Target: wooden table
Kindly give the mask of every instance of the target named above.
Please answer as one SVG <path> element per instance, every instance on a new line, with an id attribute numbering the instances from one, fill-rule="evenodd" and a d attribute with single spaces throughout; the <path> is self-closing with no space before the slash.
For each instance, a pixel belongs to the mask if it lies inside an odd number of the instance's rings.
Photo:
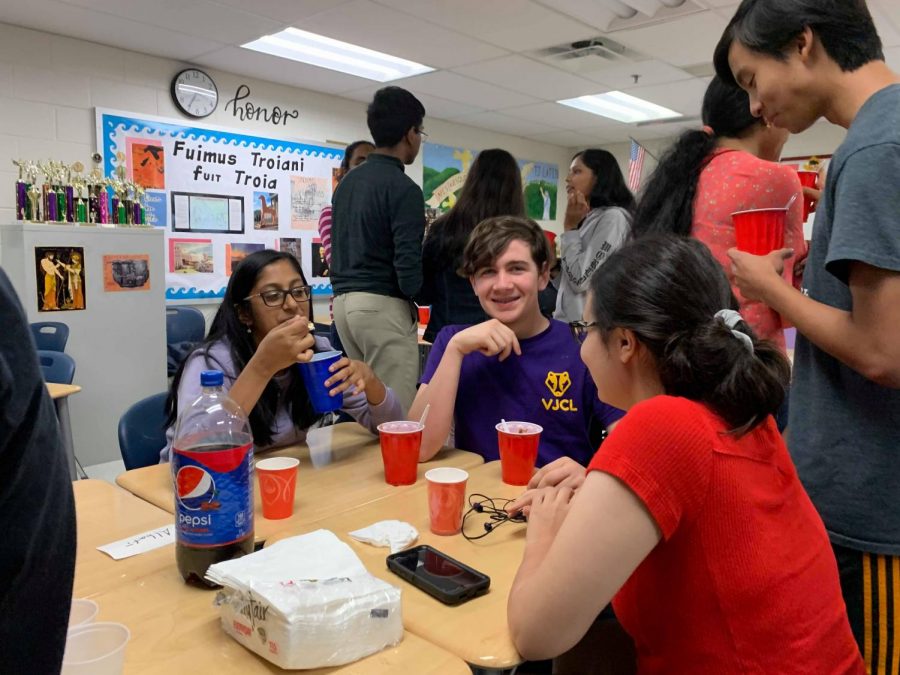
<path id="1" fill-rule="evenodd" d="M 68 396 L 79 392 L 83 389 L 77 385 L 54 383 L 46 383 L 47 388 L 54 402 L 69 466 L 71 480 L 76 480 L 77 476 L 73 438 L 68 407 Z"/>
<path id="2" fill-rule="evenodd" d="M 311 457 L 309 447 L 304 444 L 267 452 L 264 456 L 292 456 L 300 459 L 294 514 L 286 520 L 268 520 L 262 517 L 259 491 L 255 489 L 255 535 L 257 539 L 266 539 L 272 534 L 286 529 L 299 530 L 330 515 L 366 505 L 409 488 L 391 486 L 385 483 L 378 438 L 356 423 L 345 423 L 333 426 L 333 442 L 328 457 L 318 452 Z M 170 464 L 161 464 L 125 472 L 116 479 L 118 485 L 164 510 L 174 514 L 174 499 Z M 428 462 L 420 464 L 418 485 L 422 485 L 425 471 L 438 466 L 454 466 L 467 469 L 483 464 L 483 460 L 480 455 L 455 449 L 445 449 Z"/>
<path id="3" fill-rule="evenodd" d="M 410 631 L 462 658 L 475 668 L 488 671 L 511 669 L 523 661 L 510 640 L 506 608 L 509 591 L 524 550 L 525 524 L 505 523 L 482 539 L 471 542 L 460 536 L 441 536 L 430 533 L 427 499 L 427 486 L 421 481 L 413 487 L 373 503 L 332 516 L 304 529 L 292 530 L 289 524 L 273 539 L 321 528 L 329 529 L 353 548 L 371 574 L 401 588 L 404 626 Z M 387 549 L 356 542 L 347 533 L 383 519 L 399 519 L 411 523 L 420 533 L 418 544 L 428 544 L 491 577 L 490 592 L 456 607 L 447 606 L 404 581 L 386 568 Z M 493 498 L 514 498 L 523 492 L 524 488 L 502 484 L 499 460 L 467 469 L 469 477 L 465 494 L 482 493 Z M 465 530 L 471 534 L 483 532 L 484 517 L 472 514 Z"/>
<path id="4" fill-rule="evenodd" d="M 115 487 L 100 481 L 87 480 L 74 483 L 79 538 L 76 565 L 75 597 L 90 595 L 99 606 L 98 620 L 123 622 L 131 632 L 131 640 L 126 650 L 125 673 L 134 673 L 251 673 L 285 672 L 245 649 L 224 633 L 220 626 L 217 609 L 212 606 L 215 593 L 185 585 L 176 571 L 173 548 L 168 546 L 116 562 L 95 549 L 96 545 L 108 543 L 172 521 L 171 515 Z M 308 671 L 313 674 L 370 675 L 399 672 L 433 674 L 445 673 L 462 675 L 471 673 L 463 660 L 415 635 L 405 632 L 401 644 L 345 666 Z"/>
<path id="5" fill-rule="evenodd" d="M 174 522 L 172 515 L 105 481 L 91 479 L 72 482 L 76 504 L 77 544 L 74 597 L 89 597 L 112 588 L 131 585 L 141 577 L 165 568 L 175 566 L 174 547 L 167 546 L 136 556 L 117 561 L 95 548 Z"/>

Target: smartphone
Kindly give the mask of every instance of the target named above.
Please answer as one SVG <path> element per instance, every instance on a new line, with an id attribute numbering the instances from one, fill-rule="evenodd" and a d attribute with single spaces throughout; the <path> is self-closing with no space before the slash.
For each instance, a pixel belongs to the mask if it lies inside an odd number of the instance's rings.
<path id="1" fill-rule="evenodd" d="M 387 556 L 387 565 L 390 570 L 402 578 L 445 604 L 456 605 L 486 592 L 490 585 L 490 577 L 454 559 L 428 545 L 421 545 Z"/>

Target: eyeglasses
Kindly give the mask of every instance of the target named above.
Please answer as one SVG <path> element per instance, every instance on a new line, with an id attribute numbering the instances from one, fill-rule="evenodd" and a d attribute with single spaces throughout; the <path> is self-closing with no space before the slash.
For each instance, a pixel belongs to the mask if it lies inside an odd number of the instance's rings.
<path id="1" fill-rule="evenodd" d="M 573 337 L 577 343 L 582 344 L 585 340 L 588 334 L 589 329 L 598 326 L 598 322 L 572 321 L 569 324 Z"/>
<path id="2" fill-rule="evenodd" d="M 427 133 L 422 129 L 416 129 L 417 133 L 424 138 L 426 138 L 430 135 Z"/>
<path id="3" fill-rule="evenodd" d="M 311 295 L 311 286 L 297 286 L 287 290 L 273 289 L 249 296 L 243 299 L 248 301 L 255 297 L 260 297 L 265 305 L 271 307 L 276 307 L 283 306 L 285 299 L 289 295 L 297 302 L 304 302 L 310 299 Z"/>

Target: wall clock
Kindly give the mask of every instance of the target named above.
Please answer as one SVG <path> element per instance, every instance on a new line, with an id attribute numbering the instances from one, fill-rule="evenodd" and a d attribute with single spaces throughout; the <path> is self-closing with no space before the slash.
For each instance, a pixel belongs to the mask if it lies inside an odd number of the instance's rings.
<path id="1" fill-rule="evenodd" d="M 218 93 L 215 83 L 209 75 L 200 69 L 188 68 L 176 74 L 172 81 L 171 90 L 172 99 L 178 109 L 186 115 L 196 118 L 202 118 L 208 116 L 216 109 L 218 101 Z"/>

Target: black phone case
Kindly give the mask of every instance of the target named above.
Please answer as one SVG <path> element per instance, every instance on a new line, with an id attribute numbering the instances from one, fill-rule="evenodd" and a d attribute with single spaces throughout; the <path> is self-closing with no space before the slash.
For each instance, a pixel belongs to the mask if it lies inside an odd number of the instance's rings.
<path id="1" fill-rule="evenodd" d="M 439 551 L 428 545 L 421 545 L 389 555 L 386 560 L 388 569 L 421 590 L 447 605 L 456 605 L 485 593 L 490 587 L 490 577 L 479 571 Z M 429 550 L 441 558 L 478 577 L 479 581 L 456 592 L 450 593 L 432 584 L 426 579 L 415 574 L 395 559 L 402 557 L 421 550 Z"/>

